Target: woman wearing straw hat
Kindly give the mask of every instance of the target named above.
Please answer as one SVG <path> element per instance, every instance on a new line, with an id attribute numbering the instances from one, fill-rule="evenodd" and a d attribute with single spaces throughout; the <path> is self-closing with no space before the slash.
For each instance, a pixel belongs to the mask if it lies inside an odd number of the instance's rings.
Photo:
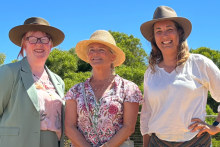
<path id="1" fill-rule="evenodd" d="M 208 91 L 210 91 L 212 96 L 216 101 L 220 101 L 220 94 L 219 90 L 220 86 L 220 72 L 216 65 L 209 59 L 201 55 L 189 53 L 188 46 L 186 40 L 190 33 L 192 28 L 191 23 L 188 19 L 181 17 L 177 17 L 176 13 L 172 8 L 165 6 L 159 6 L 154 13 L 153 20 L 143 23 L 140 28 L 143 36 L 151 43 L 152 49 L 149 60 L 149 67 L 144 76 L 144 99 L 145 101 L 142 107 L 141 118 L 141 130 L 144 142 L 144 146 L 188 146 L 210 146 L 211 142 L 210 134 L 212 135 L 220 132 L 220 127 L 209 125 L 204 122 L 206 114 L 206 104 Z"/>
<path id="2" fill-rule="evenodd" d="M 64 82 L 59 76 L 49 70 L 45 65 L 45 63 L 48 57 L 52 47 L 59 45 L 63 40 L 64 36 L 63 32 L 56 28 L 49 25 L 49 24 L 45 19 L 37 17 L 32 17 L 25 20 L 24 24 L 15 27 L 10 30 L 9 35 L 10 40 L 15 44 L 21 47 L 21 49 L 18 56 L 23 56 L 22 60 L 18 62 L 4 65 L 0 67 L 0 147 L 54 147 L 63 146 L 62 119 L 63 100 L 61 99 L 64 95 Z M 26 53 L 26 57 L 24 57 L 24 52 Z"/>
<path id="3" fill-rule="evenodd" d="M 124 146 L 128 147 L 133 146 L 132 142 L 128 140 L 129 136 L 134 132 L 137 117 L 138 113 L 139 103 L 142 99 L 142 95 L 137 85 L 130 81 L 124 79 L 119 76 L 114 74 L 114 67 L 121 65 L 125 59 L 125 54 L 121 49 L 117 47 L 114 38 L 108 31 L 102 30 L 98 30 L 92 34 L 89 40 L 80 41 L 76 46 L 75 50 L 79 58 L 89 63 L 92 67 L 92 77 L 83 82 L 72 87 L 65 96 L 66 102 L 65 133 L 71 141 L 74 146 L 81 147 L 91 147 L 89 146 L 98 147 L 100 146 L 105 147 L 111 147 Z"/>

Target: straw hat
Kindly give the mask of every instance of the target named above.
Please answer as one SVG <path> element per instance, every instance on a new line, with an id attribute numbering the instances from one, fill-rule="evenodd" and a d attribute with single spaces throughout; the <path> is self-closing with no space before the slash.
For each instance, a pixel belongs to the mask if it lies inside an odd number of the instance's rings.
<path id="1" fill-rule="evenodd" d="M 116 54 L 116 60 L 115 58 L 114 65 L 115 67 L 121 65 L 125 60 L 125 55 L 123 51 L 118 47 L 116 45 L 115 39 L 113 37 L 108 31 L 104 30 L 96 30 L 91 36 L 89 40 L 85 40 L 78 42 L 75 48 L 76 53 L 79 58 L 88 63 L 89 63 L 88 56 L 88 51 L 87 46 L 92 43 L 100 43 L 105 45 L 109 47 L 112 51 L 115 56 Z"/>
<path id="2" fill-rule="evenodd" d="M 146 22 L 141 25 L 140 29 L 143 36 L 149 41 L 151 41 L 153 37 L 153 26 L 156 22 L 166 20 L 170 20 L 174 21 L 180 25 L 183 28 L 184 32 L 184 41 L 190 34 L 192 29 L 192 25 L 190 21 L 187 19 L 183 17 L 177 17 L 177 15 L 175 11 L 171 8 L 167 6 L 158 6 L 155 11 L 153 16 L 153 20 L 149 21 Z"/>
<path id="3" fill-rule="evenodd" d="M 46 33 L 49 34 L 52 39 L 53 43 L 53 47 L 57 46 L 58 45 L 63 41 L 65 36 L 63 32 L 60 30 L 54 27 L 50 26 L 48 22 L 44 19 L 39 17 L 32 17 L 25 20 L 23 25 L 20 25 L 13 28 L 9 31 L 9 37 L 11 41 L 15 44 L 19 46 L 21 46 L 21 42 L 23 35 L 29 31 L 41 31 Z"/>

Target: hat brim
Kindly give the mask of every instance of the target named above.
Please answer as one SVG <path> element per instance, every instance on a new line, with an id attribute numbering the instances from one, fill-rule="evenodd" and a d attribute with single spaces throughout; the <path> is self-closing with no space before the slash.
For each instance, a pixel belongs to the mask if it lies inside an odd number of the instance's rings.
<path id="1" fill-rule="evenodd" d="M 24 34 L 30 31 L 41 31 L 46 33 L 49 34 L 52 39 L 53 43 L 53 47 L 57 46 L 58 45 L 63 42 L 65 36 L 63 32 L 60 30 L 54 27 L 45 25 L 33 24 L 28 24 L 24 25 L 20 25 L 13 28 L 9 31 L 9 37 L 11 41 L 15 44 L 19 46 L 21 46 L 21 44 L 22 38 Z"/>
<path id="2" fill-rule="evenodd" d="M 183 38 L 185 41 L 190 34 L 192 29 L 192 25 L 190 21 L 187 19 L 183 17 L 169 17 L 167 18 L 154 19 L 150 21 L 148 21 L 146 22 L 141 25 L 140 29 L 142 34 L 148 41 L 152 41 L 153 37 L 153 28 L 154 30 L 153 26 L 156 22 L 160 21 L 169 20 L 177 22 L 183 29 L 184 31 L 184 38 Z"/>
<path id="3" fill-rule="evenodd" d="M 113 52 L 114 55 L 116 55 L 116 57 L 113 63 L 115 67 L 118 66 L 120 66 L 125 60 L 125 55 L 123 51 L 118 47 L 110 43 L 104 41 L 98 40 L 84 40 L 79 42 L 78 42 L 75 48 L 76 53 L 79 58 L 88 63 L 89 63 L 88 54 L 87 46 L 92 43 L 98 43 L 103 44 L 109 47 L 110 47 Z"/>

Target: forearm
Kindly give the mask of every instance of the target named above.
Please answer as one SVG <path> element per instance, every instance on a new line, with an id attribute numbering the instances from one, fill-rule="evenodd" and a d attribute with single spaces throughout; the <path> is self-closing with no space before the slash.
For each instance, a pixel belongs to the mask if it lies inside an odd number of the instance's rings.
<path id="1" fill-rule="evenodd" d="M 218 115 L 216 119 L 217 122 L 220 122 L 220 112 L 218 112 Z M 217 132 L 220 133 L 220 127 L 215 127 L 217 128 Z"/>
<path id="2" fill-rule="evenodd" d="M 220 112 L 218 112 L 218 117 L 217 115 L 216 121 L 220 122 Z"/>
<path id="3" fill-rule="evenodd" d="M 127 125 L 126 127 L 126 125 L 122 127 L 107 143 L 104 144 L 107 144 L 102 147 L 117 147 L 121 145 L 124 141 L 128 139 L 128 138 L 135 130 L 135 126 Z"/>
<path id="4" fill-rule="evenodd" d="M 74 145 L 74 146 L 81 147 L 91 147 L 91 146 L 86 140 L 84 137 L 78 130 L 75 126 L 66 126 L 65 131 L 66 136 L 69 138 Z"/>
<path id="5" fill-rule="evenodd" d="M 125 140 L 127 140 L 130 135 L 135 131 L 135 127 L 138 113 L 139 105 L 140 104 L 136 103 L 125 102 L 124 105 L 123 123 L 123 127 L 105 144 L 107 144 L 106 147 L 117 147 L 121 145 Z"/>
<path id="6" fill-rule="evenodd" d="M 149 142 L 150 138 L 151 137 L 147 134 L 146 133 L 143 137 L 143 147 L 148 147 Z"/>

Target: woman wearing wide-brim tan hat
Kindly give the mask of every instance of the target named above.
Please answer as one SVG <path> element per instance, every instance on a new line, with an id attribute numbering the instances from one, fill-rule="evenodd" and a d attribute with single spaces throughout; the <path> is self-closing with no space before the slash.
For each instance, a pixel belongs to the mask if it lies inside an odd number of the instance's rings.
<path id="1" fill-rule="evenodd" d="M 105 147 L 111 146 L 118 147 L 118 146 L 125 147 L 130 147 L 134 146 L 133 142 L 128 137 L 134 132 L 136 120 L 137 119 L 139 104 L 142 99 L 142 95 L 137 85 L 130 81 L 124 79 L 118 75 L 115 75 L 114 71 L 114 67 L 121 65 L 125 59 L 125 54 L 120 48 L 116 46 L 116 43 L 113 37 L 108 31 L 102 30 L 96 30 L 91 36 L 89 40 L 80 41 L 76 46 L 75 50 L 78 57 L 88 63 L 92 66 L 92 76 L 85 81 L 74 86 L 68 91 L 65 97 L 66 101 L 65 134 L 71 141 L 73 146 L 82 147 L 100 147 L 98 146 Z"/>
<path id="2" fill-rule="evenodd" d="M 10 30 L 9 35 L 10 40 L 21 48 L 18 56 L 22 56 L 23 59 L 15 63 L 8 64 L 0 66 L 0 146 L 5 147 L 59 147 L 64 146 L 63 123 L 64 118 L 63 116 L 64 102 L 62 98 L 64 97 L 64 82 L 60 77 L 48 69 L 45 64 L 52 47 L 59 45 L 64 40 L 64 33 L 60 30 L 54 27 L 50 26 L 48 22 L 44 19 L 39 17 L 32 17 L 25 20 L 23 25 L 16 26 Z"/>
<path id="3" fill-rule="evenodd" d="M 192 147 L 197 146 L 203 146 L 207 147 L 211 145 L 210 133 L 212 135 L 220 132 L 220 125 L 216 128 L 216 121 L 213 126 L 205 123 L 206 108 L 208 91 L 210 91 L 212 96 L 216 101 L 220 101 L 220 95 L 219 91 L 220 85 L 220 72 L 216 65 L 209 59 L 201 55 L 195 54 L 190 54 L 186 40 L 190 33 L 192 28 L 191 23 L 189 20 L 183 17 L 178 17 L 176 13 L 172 8 L 165 6 L 158 6 L 154 12 L 153 19 L 142 24 L 140 29 L 143 36 L 151 43 L 152 49 L 149 60 L 149 67 L 144 76 L 144 101 L 141 112 L 140 124 L 141 132 L 143 136 L 143 142 L 144 146 L 188 146 Z M 218 116 L 217 122 L 220 121 Z"/>

